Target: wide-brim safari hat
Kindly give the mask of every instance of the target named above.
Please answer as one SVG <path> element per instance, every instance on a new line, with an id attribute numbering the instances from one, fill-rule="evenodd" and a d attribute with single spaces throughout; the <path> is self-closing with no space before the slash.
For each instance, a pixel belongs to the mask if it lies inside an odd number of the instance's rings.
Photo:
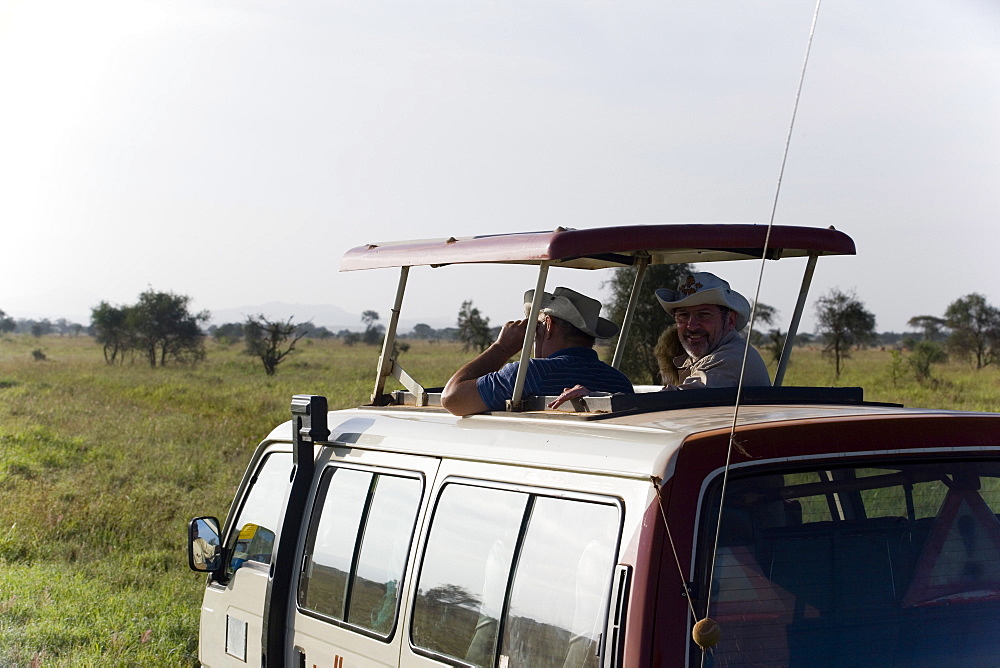
<path id="1" fill-rule="evenodd" d="M 672 315 L 675 308 L 711 304 L 727 307 L 737 313 L 736 331 L 742 330 L 748 324 L 750 313 L 750 305 L 747 299 L 731 288 L 728 282 L 708 272 L 698 272 L 683 276 L 677 289 L 660 288 L 655 291 L 656 298 L 664 309 Z"/>
<path id="2" fill-rule="evenodd" d="M 544 292 L 541 301 L 540 312 L 567 321 L 588 335 L 601 339 L 611 338 L 619 332 L 619 327 L 614 323 L 600 316 L 602 305 L 598 300 L 586 296 L 571 289 L 563 287 L 557 287 L 552 293 Z M 525 314 L 529 315 L 535 290 L 528 290 L 524 295 L 524 304 Z"/>

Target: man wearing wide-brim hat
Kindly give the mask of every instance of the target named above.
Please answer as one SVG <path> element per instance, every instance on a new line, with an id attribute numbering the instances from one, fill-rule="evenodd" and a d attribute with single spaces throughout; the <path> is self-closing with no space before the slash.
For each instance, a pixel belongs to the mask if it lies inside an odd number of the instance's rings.
<path id="1" fill-rule="evenodd" d="M 512 398 L 519 362 L 506 362 L 522 349 L 528 326 L 535 326 L 535 357 L 529 360 L 524 389 L 525 395 L 558 395 L 574 385 L 585 385 L 595 391 L 608 392 L 633 392 L 632 384 L 624 374 L 600 360 L 594 348 L 595 340 L 611 338 L 619 332 L 618 326 L 600 316 L 601 305 L 599 301 L 565 287 L 558 287 L 551 293 L 543 293 L 538 321 L 530 324 L 526 319 L 506 322 L 495 342 L 454 374 L 443 389 L 441 400 L 443 406 L 453 414 L 462 415 L 505 409 L 507 400 Z M 524 294 L 525 315 L 529 314 L 535 290 L 530 290 Z"/>
<path id="2" fill-rule="evenodd" d="M 744 386 L 767 386 L 771 384 L 766 365 L 758 352 L 737 333 L 749 323 L 750 303 L 724 280 L 708 272 L 697 272 L 683 276 L 676 290 L 661 287 L 655 291 L 657 300 L 677 324 L 677 334 L 686 353 L 673 359 L 678 369 L 679 384 L 665 389 L 684 389 L 704 387 L 728 387 L 738 385 L 742 374 Z"/>

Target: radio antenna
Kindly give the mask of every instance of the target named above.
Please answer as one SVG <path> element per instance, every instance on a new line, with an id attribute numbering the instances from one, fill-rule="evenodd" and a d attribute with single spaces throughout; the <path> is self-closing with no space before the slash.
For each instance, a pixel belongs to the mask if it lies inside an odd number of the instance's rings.
<path id="1" fill-rule="evenodd" d="M 787 134 L 764 244 L 755 294 L 750 316 L 750 324 L 746 339 L 746 343 L 731 425 L 717 519 L 713 541 L 712 557 L 708 573 L 709 580 L 706 594 L 705 615 L 707 619 L 710 611 L 718 544 L 730 467 L 734 447 L 742 449 L 736 441 L 736 430 L 744 380 L 746 364 L 762 282 L 771 232 L 773 227 L 795 122 L 822 0 L 817 0 L 813 16 Z"/>

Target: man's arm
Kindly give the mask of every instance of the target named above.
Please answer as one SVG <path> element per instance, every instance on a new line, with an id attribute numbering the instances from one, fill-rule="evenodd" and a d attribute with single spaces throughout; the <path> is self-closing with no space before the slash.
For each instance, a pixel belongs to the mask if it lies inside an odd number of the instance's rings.
<path id="1" fill-rule="evenodd" d="M 489 373 L 499 370 L 511 356 L 520 351 L 523 345 L 527 324 L 526 320 L 508 321 L 502 328 L 497 340 L 475 358 L 460 368 L 449 380 L 443 390 L 441 400 L 442 406 L 455 415 L 466 415 L 488 411 L 488 407 L 480 396 L 477 385 L 478 378 Z"/>

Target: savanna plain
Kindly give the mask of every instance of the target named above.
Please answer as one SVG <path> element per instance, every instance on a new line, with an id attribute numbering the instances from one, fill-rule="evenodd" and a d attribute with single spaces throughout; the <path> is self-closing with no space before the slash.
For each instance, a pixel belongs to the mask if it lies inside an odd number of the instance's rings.
<path id="1" fill-rule="evenodd" d="M 224 517 L 255 446 L 274 426 L 288 419 L 292 394 L 325 394 L 332 410 L 367 403 L 373 386 L 378 349 L 363 345 L 347 346 L 338 340 L 303 340 L 272 378 L 265 375 L 258 361 L 241 354 L 242 346 L 208 342 L 206 359 L 197 365 L 150 369 L 143 361 L 107 366 L 99 345 L 88 337 L 12 335 L 0 341 L 0 666 L 197 666 L 198 607 L 206 578 L 187 569 L 186 522 L 196 514 Z M 918 383 L 908 366 L 906 354 L 876 348 L 852 352 L 839 379 L 834 377 L 833 365 L 818 349 L 796 349 L 785 385 L 864 386 L 866 399 L 916 407 L 1000 411 L 1000 370 L 992 366 L 977 371 L 958 361 L 932 366 L 932 379 Z M 400 360 L 409 373 L 427 387 L 440 386 L 469 356 L 458 344 L 412 341 Z"/>

